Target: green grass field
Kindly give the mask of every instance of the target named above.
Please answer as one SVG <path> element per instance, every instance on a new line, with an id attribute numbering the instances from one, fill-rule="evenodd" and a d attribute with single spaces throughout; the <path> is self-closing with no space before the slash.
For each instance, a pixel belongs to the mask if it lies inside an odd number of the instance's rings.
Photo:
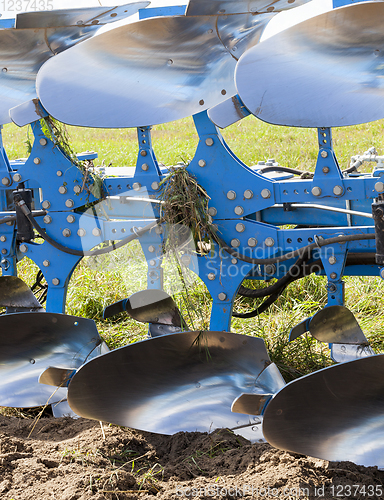
<path id="1" fill-rule="evenodd" d="M 105 306 L 134 292 L 146 288 L 146 269 L 138 243 L 134 241 L 126 248 L 120 250 L 107 261 L 91 259 L 84 259 L 75 271 L 70 282 L 67 305 L 67 313 L 95 319 L 101 334 L 112 348 L 122 346 L 145 337 L 147 327 L 123 317 L 108 321 L 102 321 L 102 311 Z M 326 305 L 326 280 L 313 275 L 291 285 L 268 311 L 256 318 L 244 320 L 234 319 L 232 323 L 232 331 L 264 338 L 271 356 L 289 379 L 331 364 L 328 348 L 307 337 L 288 344 L 289 328 Z M 226 141 L 238 157 L 249 165 L 268 158 L 275 158 L 281 165 L 306 170 L 314 170 L 318 148 L 316 131 L 309 129 L 295 129 L 268 125 L 251 116 L 223 131 Z M 135 166 L 138 149 L 135 130 L 115 130 L 85 129 L 68 127 L 71 143 L 76 152 L 91 150 L 97 151 L 100 156 L 95 165 Z M 353 311 L 376 351 L 382 351 L 384 340 L 384 323 L 381 312 L 383 305 L 383 284 L 379 278 L 346 277 L 346 305 Z M 153 143 L 158 160 L 167 165 L 173 165 L 180 161 L 187 161 L 193 157 L 197 144 L 197 136 L 191 118 L 172 123 L 154 127 L 152 134 Z M 341 168 L 346 168 L 352 155 L 365 152 L 370 146 L 375 146 L 380 155 L 384 150 L 382 143 L 383 121 L 365 125 L 333 130 L 334 146 Z M 193 308 L 191 320 L 195 329 L 208 329 L 210 298 L 202 282 L 196 278 L 191 278 L 192 282 L 189 288 L 189 298 Z M 12 159 L 26 156 L 27 130 L 6 124 L 3 131 L 4 142 L 8 155 Z M 172 271 L 168 270 L 165 289 L 170 292 L 176 292 L 175 297 L 184 315 L 188 314 L 181 285 L 170 279 Z M 25 259 L 19 264 L 21 277 L 32 285 L 37 269 Z M 235 305 L 236 310 L 257 307 L 258 301 L 238 298 Z"/>

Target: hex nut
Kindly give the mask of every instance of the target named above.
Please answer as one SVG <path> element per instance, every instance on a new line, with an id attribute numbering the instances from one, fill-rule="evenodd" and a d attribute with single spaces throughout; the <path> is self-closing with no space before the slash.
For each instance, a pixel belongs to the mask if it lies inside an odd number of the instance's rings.
<path id="1" fill-rule="evenodd" d="M 141 167 L 142 170 L 144 171 L 148 171 L 149 169 L 149 165 L 147 163 L 143 163 Z"/>
<path id="2" fill-rule="evenodd" d="M 74 204 L 75 204 L 73 200 L 71 199 L 67 199 L 65 202 L 65 206 L 69 208 L 73 208 Z"/>
<path id="3" fill-rule="evenodd" d="M 45 224 L 50 224 L 52 221 L 52 217 L 49 215 L 45 215 L 47 216 L 44 216 L 43 220 Z"/>
<path id="4" fill-rule="evenodd" d="M 72 214 L 71 214 L 67 216 L 67 222 L 70 223 L 74 223 L 76 219 L 76 217 Z"/>
<path id="5" fill-rule="evenodd" d="M 60 284 L 60 280 L 58 278 L 54 278 L 52 279 L 52 283 L 54 286 L 58 286 Z"/>
<path id="6" fill-rule="evenodd" d="M 243 215 L 244 213 L 244 208 L 241 206 L 236 206 L 234 210 L 235 214 L 239 216 Z"/>
<path id="7" fill-rule="evenodd" d="M 214 143 L 214 142 L 213 138 L 209 137 L 205 140 L 205 144 L 208 146 L 212 146 Z"/>
<path id="8" fill-rule="evenodd" d="M 247 199 L 252 199 L 254 195 L 252 190 L 248 190 L 250 189 L 244 191 L 244 198 Z"/>
<path id="9" fill-rule="evenodd" d="M 235 238 L 231 240 L 231 246 L 234 248 L 238 248 L 240 245 L 241 244 L 239 239 Z"/>
<path id="10" fill-rule="evenodd" d="M 134 182 L 132 186 L 135 191 L 139 191 L 141 188 L 141 184 L 137 182 Z"/>
<path id="11" fill-rule="evenodd" d="M 339 196 L 343 194 L 344 190 L 342 186 L 338 185 L 337 185 L 333 187 L 333 193 L 335 196 Z"/>
<path id="12" fill-rule="evenodd" d="M 225 301 L 227 299 L 227 295 L 223 292 L 222 292 L 218 294 L 218 299 L 221 301 Z"/>
<path id="13" fill-rule="evenodd" d="M 314 186 L 311 191 L 312 195 L 318 197 L 316 196 L 320 196 L 322 192 L 321 188 L 317 186 Z"/>
<path id="14" fill-rule="evenodd" d="M 7 177 L 3 177 L 5 178 L 2 178 L 2 184 L 5 186 L 9 186 L 11 184 L 11 180 Z"/>
<path id="15" fill-rule="evenodd" d="M 261 197 L 264 199 L 269 199 L 271 196 L 271 191 L 268 189 L 263 189 L 261 192 Z"/>
<path id="16" fill-rule="evenodd" d="M 45 267 L 49 267 L 50 265 L 50 261 L 48 260 L 44 260 L 43 262 L 43 266 Z"/>
<path id="17" fill-rule="evenodd" d="M 65 228 L 62 232 L 63 236 L 66 237 L 70 237 L 71 235 L 71 230 L 69 228 Z"/>
<path id="18" fill-rule="evenodd" d="M 66 186 L 60 186 L 59 189 L 59 193 L 62 194 L 66 194 L 67 192 L 68 191 Z"/>
<path id="19" fill-rule="evenodd" d="M 231 200 L 235 200 L 236 198 L 236 192 L 232 190 L 231 190 L 227 192 L 227 199 Z"/>
<path id="20" fill-rule="evenodd" d="M 14 173 L 13 180 L 16 182 L 20 182 L 22 178 L 22 176 L 18 173 L 16 173 L 15 175 Z"/>
<path id="21" fill-rule="evenodd" d="M 327 158 L 328 156 L 328 152 L 324 150 L 323 149 L 320 154 L 322 158 Z"/>
<path id="22" fill-rule="evenodd" d="M 252 237 L 248 239 L 248 243 L 247 241 L 249 247 L 254 247 L 256 246 L 258 242 L 256 238 Z"/>
<path id="23" fill-rule="evenodd" d="M 236 231 L 240 233 L 244 232 L 246 228 L 244 224 L 242 223 L 237 223 L 235 227 Z"/>
<path id="24" fill-rule="evenodd" d="M 77 232 L 77 235 L 80 237 L 84 237 L 86 234 L 86 230 L 83 228 L 79 228 Z"/>
<path id="25" fill-rule="evenodd" d="M 265 240 L 265 246 L 270 247 L 274 246 L 275 242 L 273 238 L 271 237 L 267 237 Z"/>

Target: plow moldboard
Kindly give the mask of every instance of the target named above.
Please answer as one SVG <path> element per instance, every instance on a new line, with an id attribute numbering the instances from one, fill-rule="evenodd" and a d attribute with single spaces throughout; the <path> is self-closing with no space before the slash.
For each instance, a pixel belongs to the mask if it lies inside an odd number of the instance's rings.
<path id="1" fill-rule="evenodd" d="M 277 394 L 268 405 L 264 413 L 263 430 L 266 439 L 272 445 L 285 450 L 333 461 L 351 461 L 364 466 L 384 466 L 384 355 L 377 355 L 329 367 L 299 379 L 290 383 Z"/>
<path id="2" fill-rule="evenodd" d="M 225 332 L 189 332 L 162 336 L 123 347 L 86 363 L 73 377 L 68 389 L 68 402 L 75 413 L 84 417 L 153 432 L 171 434 L 181 431 L 197 431 L 206 432 L 221 427 L 235 428 L 242 426 L 256 425 L 253 417 L 231 413 L 231 402 L 243 392 L 251 390 L 258 375 L 270 362 L 262 339 Z"/>
<path id="3" fill-rule="evenodd" d="M 45 313 L 20 313 L 1 316 L 0 321 L 0 406 L 19 407 L 31 407 L 54 403 L 66 398 L 67 391 L 64 387 L 57 390 L 54 387 L 38 383 L 40 374 L 49 366 L 53 366 L 69 368 L 78 368 L 101 341 L 93 321 L 72 316 L 43 312 Z"/>

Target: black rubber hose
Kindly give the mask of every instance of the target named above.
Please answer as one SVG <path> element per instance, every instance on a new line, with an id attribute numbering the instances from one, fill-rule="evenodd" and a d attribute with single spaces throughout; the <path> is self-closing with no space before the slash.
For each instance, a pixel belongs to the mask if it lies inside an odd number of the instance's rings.
<path id="1" fill-rule="evenodd" d="M 254 317 L 266 311 L 279 297 L 288 285 L 295 281 L 311 274 L 322 265 L 321 260 L 319 259 L 311 263 L 308 270 L 305 269 L 306 266 L 305 261 L 302 266 L 302 272 L 297 276 L 292 276 L 291 269 L 297 265 L 297 261 L 291 268 L 290 271 L 273 285 L 259 290 L 251 290 L 255 292 L 263 292 L 266 294 L 255 295 L 251 298 L 260 298 L 269 295 L 269 297 L 257 308 L 247 313 L 243 313 L 233 312 L 231 316 L 245 319 Z M 375 254 L 357 253 L 353 253 L 347 256 L 346 267 L 360 264 L 375 265 Z M 289 273 L 291 276 L 291 280 L 284 283 L 283 280 Z M 277 290 L 272 287 L 280 283 L 284 284 Z M 250 289 L 246 289 L 249 293 Z M 252 296 L 248 295 L 246 296 L 250 297 Z"/>
<path id="2" fill-rule="evenodd" d="M 334 244 L 348 242 L 352 241 L 369 240 L 375 239 L 375 234 L 357 234 L 355 235 L 342 235 L 321 240 L 319 239 L 315 242 L 283 255 L 275 257 L 263 259 L 250 258 L 237 252 L 237 251 L 230 247 L 216 235 L 215 238 L 217 242 L 222 248 L 224 250 L 233 257 L 248 263 L 264 265 L 277 263 L 292 259 L 304 254 L 308 253 L 315 249 Z"/>
<path id="3" fill-rule="evenodd" d="M 266 166 L 257 171 L 257 173 L 262 174 L 269 172 L 276 172 L 293 173 L 291 174 L 298 175 L 309 174 L 309 172 L 302 171 L 297 169 L 293 169 L 288 167 L 280 166 Z"/>
<path id="4" fill-rule="evenodd" d="M 156 226 L 161 220 L 157 220 L 136 231 L 131 235 L 121 240 L 117 243 L 104 248 L 91 251 L 81 251 L 69 248 L 53 240 L 37 222 L 23 201 L 18 202 L 19 207 L 20 206 L 24 213 L 41 237 L 55 248 L 65 253 L 81 257 L 88 256 L 96 256 L 108 253 L 121 247 L 138 238 Z"/>
<path id="5" fill-rule="evenodd" d="M 248 288 L 243 285 L 241 285 L 238 291 L 238 295 L 245 297 L 252 298 L 260 298 L 268 296 L 279 290 L 284 283 L 288 276 L 289 272 L 273 284 L 269 286 L 260 289 L 256 289 Z M 349 266 L 362 264 L 367 265 L 376 265 L 374 253 L 352 253 L 347 255 L 346 266 Z M 311 267 L 316 266 L 322 267 L 321 260 L 316 260 L 310 264 Z M 297 267 L 297 262 L 292 265 Z"/>

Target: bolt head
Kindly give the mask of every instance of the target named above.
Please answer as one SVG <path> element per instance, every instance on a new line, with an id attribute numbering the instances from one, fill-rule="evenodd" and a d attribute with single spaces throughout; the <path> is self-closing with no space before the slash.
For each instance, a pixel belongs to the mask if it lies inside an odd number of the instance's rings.
<path id="1" fill-rule="evenodd" d="M 213 138 L 210 137 L 206 139 L 205 142 L 207 146 L 211 146 L 215 143 L 214 142 Z"/>
<path id="2" fill-rule="evenodd" d="M 22 244 L 21 246 L 20 244 L 19 250 L 20 248 L 20 252 L 25 253 L 27 253 L 28 249 L 28 246 L 26 244 Z"/>
<path id="3" fill-rule="evenodd" d="M 71 199 L 67 199 L 65 202 L 65 206 L 69 208 L 73 208 L 74 204 L 75 204 L 73 200 Z"/>
<path id="4" fill-rule="evenodd" d="M 322 171 L 324 174 L 328 174 L 330 172 L 330 168 L 327 166 L 326 166 L 322 168 Z"/>
<path id="5" fill-rule="evenodd" d="M 45 138 L 41 138 L 39 142 L 41 146 L 46 146 L 48 142 L 49 141 Z"/>
<path id="6" fill-rule="evenodd" d="M 148 171 L 149 167 L 149 165 L 145 163 L 143 163 L 141 167 L 142 170 L 144 171 Z"/>
<path id="7" fill-rule="evenodd" d="M 381 181 L 377 182 L 376 182 L 374 187 L 376 191 L 380 193 L 384 191 L 384 183 Z"/>
<path id="8" fill-rule="evenodd" d="M 254 247 L 256 246 L 258 242 L 256 238 L 251 237 L 251 238 L 248 239 L 248 243 L 247 241 L 249 247 Z"/>
<path id="9" fill-rule="evenodd" d="M 241 244 L 239 239 L 235 238 L 231 240 L 231 246 L 234 248 L 238 248 L 240 245 Z"/>
<path id="10" fill-rule="evenodd" d="M 44 260 L 43 262 L 43 266 L 45 267 L 49 267 L 50 265 L 50 261 L 48 260 Z"/>
<path id="11" fill-rule="evenodd" d="M 43 220 L 45 224 L 50 224 L 52 221 L 52 217 L 48 215 L 44 216 Z"/>
<path id="12" fill-rule="evenodd" d="M 75 186 L 74 186 L 73 190 L 75 194 L 80 194 L 81 190 L 82 190 L 81 186 L 77 185 Z"/>
<path id="13" fill-rule="evenodd" d="M 266 275 L 272 275 L 276 273 L 276 266 L 273 264 L 268 264 L 270 265 L 266 265 L 264 269 Z"/>
<path id="14" fill-rule="evenodd" d="M 15 175 L 14 173 L 13 180 L 16 182 L 20 182 L 22 178 L 22 176 L 18 173 L 16 173 Z"/>
<path id="15" fill-rule="evenodd" d="M 383 267 L 380 271 L 380 276 L 384 281 L 384 269 Z"/>
<path id="16" fill-rule="evenodd" d="M 61 194 L 65 194 L 67 193 L 67 189 L 66 186 L 60 186 L 59 189 L 59 193 Z"/>
<path id="17" fill-rule="evenodd" d="M 244 208 L 240 206 L 236 206 L 234 210 L 235 214 L 239 216 L 243 215 L 244 213 Z"/>
<path id="18" fill-rule="evenodd" d="M 274 246 L 275 242 L 273 238 L 271 237 L 267 237 L 265 240 L 265 246 L 270 247 Z"/>
<path id="19" fill-rule="evenodd" d="M 238 262 L 239 261 L 235 258 L 232 258 L 231 260 L 231 264 L 236 265 Z"/>
<path id="20" fill-rule="evenodd" d="M 66 237 L 70 237 L 71 235 L 71 230 L 69 228 L 65 228 L 62 232 L 63 236 Z"/>
<path id="21" fill-rule="evenodd" d="M 70 223 L 74 223 L 76 219 L 76 217 L 72 214 L 71 214 L 67 216 L 67 222 Z"/>
<path id="22" fill-rule="evenodd" d="M 5 255 L 8 253 L 8 250 L 4 248 L 1 250 L 1 252 L 4 256 Z"/>
<path id="23" fill-rule="evenodd" d="M 61 170 L 58 170 L 56 173 L 57 176 L 60 177 L 64 174 L 63 173 Z"/>
<path id="24" fill-rule="evenodd" d="M 133 186 L 132 186 L 135 191 L 139 191 L 141 188 L 141 184 L 137 182 L 133 183 Z"/>
<path id="25" fill-rule="evenodd" d="M 45 210 L 50 208 L 51 204 L 48 200 L 46 200 L 42 202 L 42 208 L 45 209 Z"/>
<path id="26" fill-rule="evenodd" d="M 159 183 L 155 181 L 155 183 L 154 181 L 151 185 L 151 188 L 156 191 L 159 189 Z"/>
<path id="27" fill-rule="evenodd" d="M 0 240 L 1 242 L 5 242 L 7 239 L 5 235 L 1 235 L 3 236 L 0 236 Z"/>
<path id="28" fill-rule="evenodd" d="M 143 150 L 141 150 L 140 155 L 144 157 L 147 156 L 147 151 Z"/>
<path id="29" fill-rule="evenodd" d="M 217 215 L 217 209 L 214 207 L 210 207 L 208 210 L 208 214 L 213 217 Z"/>
<path id="30" fill-rule="evenodd" d="M 156 260 L 152 260 L 154 259 L 150 260 L 149 264 L 152 266 L 155 266 L 156 264 Z"/>
<path id="31" fill-rule="evenodd" d="M 235 228 L 237 232 L 241 233 L 245 231 L 245 229 L 246 229 L 244 224 L 243 223 L 240 223 L 236 224 Z"/>
<path id="32" fill-rule="evenodd" d="M 271 191 L 268 189 L 263 189 L 261 192 L 261 197 L 264 199 L 269 199 L 271 196 Z"/>
<path id="33" fill-rule="evenodd" d="M 336 264 L 337 260 L 335 256 L 330 256 L 328 260 L 329 264 L 333 265 Z"/>
<path id="34" fill-rule="evenodd" d="M 83 228 L 79 228 L 77 232 L 77 235 L 80 237 L 84 237 L 86 234 L 86 230 Z"/>
<path id="35" fill-rule="evenodd" d="M 252 199 L 254 195 L 252 191 L 253 190 L 245 190 L 244 193 L 244 198 L 247 199 Z"/>
<path id="36" fill-rule="evenodd" d="M 317 196 L 316 197 L 321 195 L 322 191 L 320 187 L 314 186 L 311 191 L 313 196 Z"/>
<path id="37" fill-rule="evenodd" d="M 218 294 L 218 299 L 221 301 L 225 301 L 227 299 L 227 295 L 223 292 L 222 292 Z"/>
<path id="38" fill-rule="evenodd" d="M 213 281 L 215 280 L 216 276 L 214 273 L 210 273 L 207 275 L 208 279 L 208 280 Z"/>
<path id="39" fill-rule="evenodd" d="M 198 165 L 202 168 L 206 166 L 206 161 L 204 159 L 200 159 L 198 162 Z"/>
<path id="40" fill-rule="evenodd" d="M 332 279 L 336 279 L 337 277 L 337 273 L 333 272 L 330 274 L 330 278 Z"/>
<path id="41" fill-rule="evenodd" d="M 236 192 L 232 190 L 231 190 L 227 192 L 227 199 L 232 200 L 236 199 Z"/>
<path id="42" fill-rule="evenodd" d="M 54 278 L 52 279 L 52 283 L 54 286 L 58 286 L 60 284 L 60 280 L 58 278 Z"/>
<path id="43" fill-rule="evenodd" d="M 100 228 L 93 228 L 92 233 L 92 235 L 96 237 L 100 236 L 102 232 Z"/>
<path id="44" fill-rule="evenodd" d="M 35 163 L 33 164 L 39 165 L 41 163 L 41 159 L 37 157 L 35 158 L 34 158 L 33 162 Z"/>
<path id="45" fill-rule="evenodd" d="M 323 149 L 320 154 L 322 158 L 327 158 L 328 156 L 328 152 L 324 150 Z"/>
<path id="46" fill-rule="evenodd" d="M 5 178 L 2 178 L 2 184 L 5 186 L 9 186 L 11 184 L 11 180 L 7 177 L 3 177 Z"/>
<path id="47" fill-rule="evenodd" d="M 159 225 L 158 224 L 155 228 L 155 233 L 159 235 L 163 233 L 163 227 Z"/>
<path id="48" fill-rule="evenodd" d="M 337 185 L 333 187 L 333 193 L 335 196 L 339 196 L 343 194 L 344 190 L 342 186 L 338 185 Z"/>
<path id="49" fill-rule="evenodd" d="M 152 245 L 151 244 L 148 248 L 148 250 L 150 253 L 154 253 L 155 251 L 155 247 Z"/>

